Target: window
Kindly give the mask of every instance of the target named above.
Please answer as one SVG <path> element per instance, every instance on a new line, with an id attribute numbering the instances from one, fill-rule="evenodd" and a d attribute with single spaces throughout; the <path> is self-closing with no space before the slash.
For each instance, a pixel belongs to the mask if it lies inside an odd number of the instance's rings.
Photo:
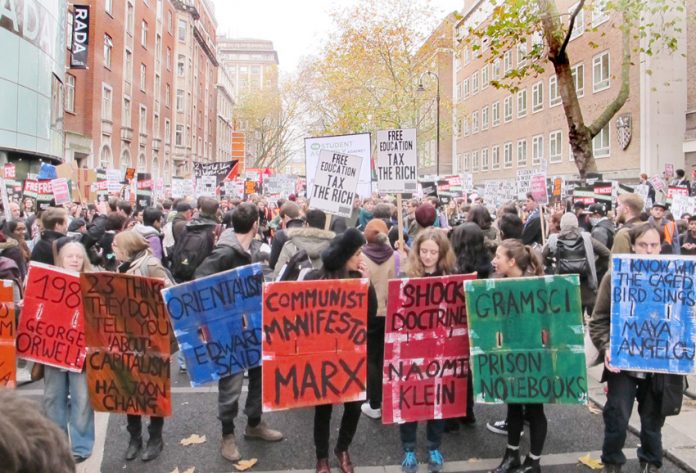
<path id="1" fill-rule="evenodd" d="M 108 144 L 104 144 L 100 156 L 100 160 L 99 164 L 101 168 L 105 169 L 112 166 L 112 161 L 111 150 Z M 109 138 L 103 135 L 102 139 L 106 140 Z"/>
<path id="2" fill-rule="evenodd" d="M 144 91 L 146 90 L 146 80 L 147 72 L 146 65 L 141 63 L 140 72 L 140 88 L 143 92 Z"/>
<path id="3" fill-rule="evenodd" d="M 165 105 L 168 109 L 170 107 L 171 101 L 170 96 L 171 98 L 171 88 L 168 82 L 165 87 Z"/>
<path id="4" fill-rule="evenodd" d="M 483 171 L 487 171 L 489 167 L 489 159 L 488 150 L 487 148 L 480 150 L 481 160 L 481 170 Z"/>
<path id="5" fill-rule="evenodd" d="M 543 135 L 537 135 L 532 138 L 532 165 L 536 166 L 540 165 L 543 159 L 544 151 L 544 140 Z"/>
<path id="6" fill-rule="evenodd" d="M 479 152 L 475 150 L 472 154 L 472 172 L 478 172 L 479 168 Z"/>
<path id="7" fill-rule="evenodd" d="M 112 15 L 112 0 L 105 0 L 105 12 L 109 14 L 110 15 Z"/>
<path id="8" fill-rule="evenodd" d="M 517 117 L 520 118 L 526 116 L 527 112 L 527 93 L 526 88 L 517 92 Z"/>
<path id="9" fill-rule="evenodd" d="M 561 104 L 561 98 L 559 94 L 557 79 L 556 75 L 549 76 L 549 106 L 552 107 Z"/>
<path id="10" fill-rule="evenodd" d="M 139 132 L 142 134 L 147 134 L 147 109 L 144 105 L 140 105 L 139 116 Z"/>
<path id="11" fill-rule="evenodd" d="M 512 51 L 509 50 L 504 53 L 503 59 L 504 63 L 504 73 L 507 74 L 512 70 Z"/>
<path id="12" fill-rule="evenodd" d="M 456 121 L 456 136 L 459 137 L 462 135 L 463 129 L 463 120 L 460 118 L 459 117 Z"/>
<path id="13" fill-rule="evenodd" d="M 160 118 L 159 114 L 155 112 L 153 115 L 153 136 L 158 137 L 160 136 Z"/>
<path id="14" fill-rule="evenodd" d="M 504 98 L 504 119 L 505 123 L 507 123 L 511 121 L 513 117 L 512 95 L 510 95 Z"/>
<path id="15" fill-rule="evenodd" d="M 464 153 L 463 158 L 463 162 L 462 167 L 465 172 L 470 170 L 470 166 L 469 159 L 470 161 L 469 154 L 470 153 Z"/>
<path id="16" fill-rule="evenodd" d="M 168 71 L 171 70 L 171 61 L 172 59 L 171 48 L 167 47 L 166 52 L 166 68 Z"/>
<path id="17" fill-rule="evenodd" d="M 593 92 L 598 92 L 606 89 L 610 87 L 610 65 L 609 50 L 598 55 L 593 58 Z"/>
<path id="18" fill-rule="evenodd" d="M 482 108 L 481 113 L 481 129 L 486 131 L 489 127 L 489 107 L 487 106 Z"/>
<path id="19" fill-rule="evenodd" d="M 464 136 L 469 136 L 471 132 L 471 121 L 469 116 L 465 116 L 463 122 L 463 132 Z"/>
<path id="20" fill-rule="evenodd" d="M 500 104 L 498 100 L 497 102 L 493 103 L 491 107 L 492 113 L 492 126 L 495 127 L 499 125 L 500 123 Z"/>
<path id="21" fill-rule="evenodd" d="M 461 53 L 457 53 L 455 56 L 455 69 L 457 72 L 461 70 L 462 66 L 461 59 Z"/>
<path id="22" fill-rule="evenodd" d="M 178 30 L 177 32 L 178 36 L 178 40 L 181 42 L 186 42 L 187 32 L 187 25 L 186 20 L 180 19 L 179 18 L 178 25 Z"/>
<path id="23" fill-rule="evenodd" d="M 501 78 L 501 60 L 498 58 L 493 62 L 492 67 L 492 76 L 493 80 L 497 80 Z"/>
<path id="24" fill-rule="evenodd" d="M 504 160 L 503 164 L 504 168 L 511 168 L 513 163 L 512 154 L 512 143 L 510 142 L 504 144 Z"/>
<path id="25" fill-rule="evenodd" d="M 464 98 L 468 98 L 470 95 L 470 82 L 469 78 L 465 78 L 463 82 L 463 96 Z"/>
<path id="26" fill-rule="evenodd" d="M 610 138 L 609 123 L 592 139 L 593 152 L 594 158 L 599 158 L 608 157 L 610 154 Z"/>
<path id="27" fill-rule="evenodd" d="M 481 70 L 481 90 L 482 90 L 486 89 L 489 85 L 490 81 L 489 76 L 489 67 L 486 63 Z"/>
<path id="28" fill-rule="evenodd" d="M 176 96 L 176 111 L 179 112 L 184 112 L 184 90 L 180 89 L 177 89 Z"/>
<path id="29" fill-rule="evenodd" d="M 179 54 L 178 56 L 177 65 L 177 75 L 182 78 L 185 74 L 185 67 L 186 57 L 183 55 Z"/>
<path id="30" fill-rule="evenodd" d="M 562 161 L 562 133 L 559 129 L 559 131 L 554 131 L 549 134 L 549 161 L 553 163 L 560 162 Z"/>
<path id="31" fill-rule="evenodd" d="M 527 139 L 522 139 L 517 141 L 517 167 L 523 167 L 527 165 Z"/>
<path id="32" fill-rule="evenodd" d="M 471 80 L 471 91 L 472 95 L 474 95 L 478 93 L 479 89 L 479 71 L 477 71 L 472 75 Z"/>
<path id="33" fill-rule="evenodd" d="M 169 10 L 167 16 L 168 31 L 171 35 L 172 32 L 173 26 L 173 15 L 171 10 Z"/>
<path id="34" fill-rule="evenodd" d="M 105 34 L 104 37 L 104 66 L 111 69 L 112 59 L 112 54 L 113 44 L 112 39 L 109 35 Z"/>
<path id="35" fill-rule="evenodd" d="M 125 78 L 129 83 L 132 79 L 132 76 L 133 58 L 132 52 L 126 49 L 125 54 Z"/>
<path id="36" fill-rule="evenodd" d="M 133 5 L 130 1 L 127 6 L 126 30 L 131 36 L 133 35 L 134 25 L 134 7 Z"/>
<path id="37" fill-rule="evenodd" d="M 606 10 L 607 10 L 607 0 L 596 0 L 593 2 L 592 21 L 592 26 L 595 27 L 609 20 L 609 16 Z"/>
<path id="38" fill-rule="evenodd" d="M 479 129 L 479 115 L 478 111 L 474 111 L 471 115 L 472 121 L 472 134 L 478 133 Z"/>
<path id="39" fill-rule="evenodd" d="M 533 99 L 532 112 L 534 113 L 543 110 L 543 93 L 544 85 L 542 81 L 540 81 L 533 85 L 532 89 L 533 95 Z"/>
<path id="40" fill-rule="evenodd" d="M 141 45 L 146 48 L 147 46 L 148 25 L 146 21 L 143 20 L 141 23 Z"/>
<path id="41" fill-rule="evenodd" d="M 580 63 L 572 67 L 572 72 L 573 80 L 575 85 L 575 89 L 577 97 L 579 98 L 584 96 L 584 63 Z"/>
<path id="42" fill-rule="evenodd" d="M 129 98 L 124 97 L 123 102 L 123 126 L 127 127 L 131 127 L 131 102 Z"/>
<path id="43" fill-rule="evenodd" d="M 498 146 L 493 146 L 491 152 L 491 169 L 495 170 L 500 168 L 500 147 Z"/>
<path id="44" fill-rule="evenodd" d="M 112 89 L 107 85 L 103 85 L 102 94 L 102 111 L 101 116 L 103 120 L 112 120 Z"/>
<path id="45" fill-rule="evenodd" d="M 465 48 L 464 49 L 464 61 L 465 65 L 468 65 L 471 61 L 471 50 L 467 47 Z"/>
<path id="46" fill-rule="evenodd" d="M 184 146 L 184 126 L 182 125 L 176 125 L 175 141 L 175 145 L 178 146 Z"/>
<path id="47" fill-rule="evenodd" d="M 165 119 L 165 123 L 164 140 L 165 144 L 170 144 L 171 142 L 171 123 L 169 119 Z"/>
<path id="48" fill-rule="evenodd" d="M 74 113 L 74 109 L 75 89 L 75 76 L 70 74 L 66 74 L 64 102 L 64 107 L 65 111 L 69 112 Z"/>
<path id="49" fill-rule="evenodd" d="M 459 82 L 456 87 L 456 94 L 455 103 L 457 103 L 461 102 L 462 98 L 462 84 L 463 83 Z"/>
<path id="50" fill-rule="evenodd" d="M 519 43 L 517 46 L 517 57 L 518 67 L 521 67 L 525 65 L 527 61 L 527 58 L 528 50 L 526 42 L 524 43 Z"/>
<path id="51" fill-rule="evenodd" d="M 584 33 L 585 27 L 584 20 L 585 22 L 584 15 L 584 9 L 581 8 L 578 14 L 575 19 L 573 29 L 570 38 L 571 41 L 575 39 Z M 577 3 L 568 10 L 571 15 L 575 10 L 578 5 Z"/>

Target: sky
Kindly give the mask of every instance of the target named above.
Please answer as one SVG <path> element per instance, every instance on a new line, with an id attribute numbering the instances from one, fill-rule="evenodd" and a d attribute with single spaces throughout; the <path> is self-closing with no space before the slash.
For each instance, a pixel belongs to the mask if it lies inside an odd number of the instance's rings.
<path id="1" fill-rule="evenodd" d="M 350 5 L 356 3 L 355 0 L 214 0 L 219 34 L 224 34 L 230 37 L 240 37 L 272 40 L 279 57 L 281 72 L 289 73 L 294 72 L 301 58 L 314 52 L 328 33 L 332 23 L 329 12 L 334 5 Z M 464 0 L 432 0 L 432 5 L 439 10 L 440 16 L 444 17 L 449 12 L 462 9 Z"/>

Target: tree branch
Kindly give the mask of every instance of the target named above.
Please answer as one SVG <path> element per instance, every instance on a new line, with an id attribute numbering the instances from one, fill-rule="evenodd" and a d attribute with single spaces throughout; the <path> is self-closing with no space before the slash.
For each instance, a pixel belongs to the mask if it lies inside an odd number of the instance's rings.
<path id="1" fill-rule="evenodd" d="M 585 0 L 580 0 L 577 6 L 570 16 L 568 31 L 566 33 L 564 40 L 560 49 L 559 50 L 559 55 L 565 54 L 567 46 L 570 40 L 573 31 L 576 18 L 584 6 Z"/>

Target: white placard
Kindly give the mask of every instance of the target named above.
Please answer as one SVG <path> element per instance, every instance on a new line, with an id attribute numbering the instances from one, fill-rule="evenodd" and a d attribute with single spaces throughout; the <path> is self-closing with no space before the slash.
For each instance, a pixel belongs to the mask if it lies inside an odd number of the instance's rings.
<path id="1" fill-rule="evenodd" d="M 320 151 L 324 149 L 335 152 L 362 157 L 362 163 L 359 175 L 359 181 L 357 192 L 361 197 L 370 197 L 372 192 L 370 163 L 371 151 L 370 133 L 361 133 L 358 134 L 305 138 L 305 152 L 306 176 L 307 180 L 306 185 L 306 195 L 311 196 L 313 191 L 312 188 L 317 170 Z"/>
<path id="2" fill-rule="evenodd" d="M 675 219 L 680 219 L 682 215 L 686 214 L 693 215 L 696 213 L 696 197 L 690 197 L 683 195 L 675 194 L 672 198 L 671 208 L 671 212 Z"/>
<path id="3" fill-rule="evenodd" d="M 321 150 L 319 157 L 314 182 L 310 196 L 310 207 L 321 210 L 327 213 L 343 217 L 351 217 L 353 197 L 358 186 L 360 170 L 364 160 L 359 156 L 353 156 L 327 150 Z"/>
<path id="4" fill-rule="evenodd" d="M 204 175 L 196 178 L 196 186 L 197 196 L 215 197 L 216 194 L 217 178 L 215 175 L 209 176 Z"/>
<path id="5" fill-rule="evenodd" d="M 414 193 L 417 189 L 417 162 L 416 129 L 394 129 L 377 131 L 377 179 L 380 192 L 391 193 Z"/>
<path id="6" fill-rule="evenodd" d="M 116 194 L 120 193 L 121 189 L 121 171 L 118 169 L 106 169 L 107 191 L 110 194 Z"/>

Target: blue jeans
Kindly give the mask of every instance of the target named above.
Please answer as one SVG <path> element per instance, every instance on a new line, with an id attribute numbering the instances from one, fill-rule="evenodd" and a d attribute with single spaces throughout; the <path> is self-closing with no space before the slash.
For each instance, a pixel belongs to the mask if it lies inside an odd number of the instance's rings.
<path id="1" fill-rule="evenodd" d="M 69 436 L 73 455 L 87 458 L 91 455 L 95 439 L 94 412 L 89 402 L 86 377 L 85 373 L 76 373 L 49 366 L 44 366 L 44 393 L 43 406 L 47 416 L 63 430 Z"/>
<path id="2" fill-rule="evenodd" d="M 432 419 L 427 421 L 427 429 L 426 433 L 428 446 L 427 446 L 429 450 L 439 449 L 444 428 L 445 421 L 442 419 Z M 402 445 L 405 450 L 415 450 L 416 444 L 416 438 L 418 422 L 408 422 L 399 425 Z"/>

